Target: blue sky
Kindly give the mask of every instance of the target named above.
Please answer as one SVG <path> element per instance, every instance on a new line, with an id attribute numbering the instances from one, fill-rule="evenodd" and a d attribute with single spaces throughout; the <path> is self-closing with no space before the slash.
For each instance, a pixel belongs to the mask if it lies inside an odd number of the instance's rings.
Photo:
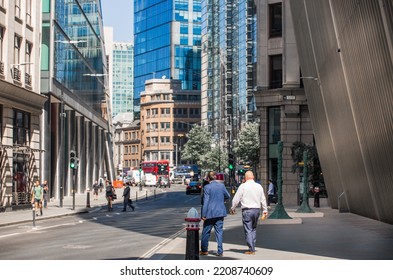
<path id="1" fill-rule="evenodd" d="M 101 0 L 102 11 L 103 19 L 104 26 L 108 26 L 113 27 L 113 33 L 114 41 L 119 42 L 133 42 L 133 0 Z"/>

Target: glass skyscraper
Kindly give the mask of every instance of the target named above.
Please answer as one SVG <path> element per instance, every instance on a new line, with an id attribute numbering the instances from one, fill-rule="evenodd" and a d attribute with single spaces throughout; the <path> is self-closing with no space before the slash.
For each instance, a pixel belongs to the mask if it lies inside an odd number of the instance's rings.
<path id="1" fill-rule="evenodd" d="M 202 99 L 202 122 L 208 125 L 209 130 L 218 141 L 231 152 L 233 142 L 242 126 L 247 122 L 253 121 L 254 114 L 256 110 L 254 94 L 256 66 L 256 17 L 254 1 L 246 0 L 202 0 Z"/>
<path id="2" fill-rule="evenodd" d="M 112 115 L 113 117 L 121 113 L 133 113 L 133 57 L 134 59 L 133 53 L 134 49 L 132 43 L 113 43 L 112 60 L 112 72 L 113 70 L 112 79 Z"/>
<path id="3" fill-rule="evenodd" d="M 144 89 L 146 80 L 153 78 L 160 78 L 164 77 L 182 80 L 182 90 L 201 90 L 201 0 L 135 0 L 134 5 L 134 105 L 135 111 L 140 111 L 140 94 Z"/>
<path id="4" fill-rule="evenodd" d="M 70 195 L 74 192 L 83 192 L 98 179 L 114 179 L 110 121 L 111 109 L 107 87 L 107 66 L 104 52 L 103 29 L 100 1 L 92 0 L 44 0 L 43 4 L 42 25 L 41 92 L 48 97 L 42 119 L 43 132 L 41 143 L 46 152 L 43 156 L 42 180 L 48 180 L 50 188 L 50 197 L 59 198 L 62 202 L 62 197 Z M 74 151 L 78 159 L 78 168 L 72 171 L 69 165 L 70 151 Z"/>

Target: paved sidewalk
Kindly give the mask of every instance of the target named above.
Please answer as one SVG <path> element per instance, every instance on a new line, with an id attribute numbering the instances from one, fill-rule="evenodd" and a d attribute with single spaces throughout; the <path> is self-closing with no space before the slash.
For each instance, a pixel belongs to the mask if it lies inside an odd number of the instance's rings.
<path id="1" fill-rule="evenodd" d="M 354 260 L 393 260 L 393 225 L 383 223 L 349 213 L 340 213 L 336 210 L 328 208 L 313 208 L 316 213 L 295 213 L 297 208 L 286 208 L 287 212 L 293 219 L 260 221 L 257 231 L 257 246 L 255 255 L 247 255 L 243 253 L 248 249 L 245 242 L 243 227 L 241 223 L 241 211 L 224 219 L 224 257 L 218 257 L 214 255 L 217 249 L 213 229 L 209 245 L 209 256 L 200 256 L 200 260 L 331 260 L 335 259 Z M 185 260 L 186 231 L 183 231 L 180 235 L 160 248 L 147 259 L 156 260 Z"/>
<path id="2" fill-rule="evenodd" d="M 75 208 L 73 211 L 73 200 L 72 196 L 66 196 L 63 200 L 63 207 L 60 207 L 60 200 L 53 200 L 48 203 L 48 207 L 43 209 L 43 216 L 35 216 L 36 221 L 69 215 L 74 215 L 79 213 L 83 213 L 100 210 L 102 207 L 107 207 L 107 201 L 105 197 L 105 191 L 103 190 L 99 195 L 97 200 L 94 200 L 93 196 L 93 192 L 90 192 L 90 207 L 87 207 L 87 194 L 75 194 Z M 9 210 L 5 212 L 0 213 L 0 227 L 10 225 L 28 222 L 33 222 L 33 216 L 32 209 L 23 209 L 15 211 Z M 143 188 L 141 192 L 138 187 L 131 187 L 131 198 L 135 201 L 137 193 L 138 191 L 138 199 L 145 199 L 147 195 L 149 197 L 154 195 L 154 188 Z M 118 197 L 114 202 L 116 204 L 124 202 L 122 198 L 123 189 L 115 189 Z M 157 193 L 161 191 L 158 188 Z"/>
<path id="3" fill-rule="evenodd" d="M 244 255 L 247 248 L 244 239 L 244 233 L 241 221 L 241 213 L 240 208 L 235 215 L 229 215 L 225 218 L 224 227 L 224 257 L 215 257 L 216 246 L 214 239 L 214 230 L 212 233 L 208 256 L 200 256 L 200 260 L 321 260 L 341 259 L 350 260 L 393 260 L 393 225 L 388 224 L 349 213 L 340 213 L 336 210 L 327 207 L 313 208 L 316 213 L 296 213 L 297 207 L 284 207 L 292 219 L 268 219 L 260 222 L 257 232 L 257 250 L 255 255 Z M 97 211 L 106 205 L 105 192 L 101 192 L 97 201 L 91 195 L 90 208 L 86 208 L 86 194 L 76 195 L 75 200 L 75 210 L 72 210 L 72 197 L 65 197 L 63 201 L 63 207 L 59 207 L 59 201 L 52 201 L 44 211 L 43 216 L 36 217 L 37 221 L 66 215 L 72 215 L 84 212 Z M 186 232 L 183 228 L 178 233 L 167 239 L 146 255 L 142 259 L 161 260 L 185 260 Z M 19 210 L 0 213 L 0 227 L 19 223 L 32 222 L 32 210 Z M 131 192 L 133 200 L 138 189 L 139 200 L 145 199 L 147 191 L 148 197 L 154 195 L 154 188 L 145 188 L 140 193 L 138 188 L 133 187 Z M 115 203 L 122 203 L 121 197 L 122 189 L 118 189 L 118 198 Z M 269 213 L 275 211 L 273 206 Z M 161 191 L 157 189 L 157 194 Z"/>

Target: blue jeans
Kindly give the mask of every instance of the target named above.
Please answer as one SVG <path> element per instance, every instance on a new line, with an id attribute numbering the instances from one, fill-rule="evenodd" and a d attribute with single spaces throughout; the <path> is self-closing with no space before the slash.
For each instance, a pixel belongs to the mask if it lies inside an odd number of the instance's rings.
<path id="1" fill-rule="evenodd" d="M 208 245 L 212 228 L 214 227 L 216 241 L 217 243 L 217 254 L 223 254 L 223 245 L 222 247 L 223 239 L 223 229 L 224 217 L 221 217 L 217 218 L 213 218 L 205 220 L 203 226 L 201 241 L 201 250 L 204 252 L 208 252 Z"/>
<path id="2" fill-rule="evenodd" d="M 250 209 L 244 210 L 242 212 L 242 218 L 245 235 L 246 242 L 251 252 L 255 252 L 256 238 L 256 230 L 260 213 L 260 209 L 254 208 Z"/>

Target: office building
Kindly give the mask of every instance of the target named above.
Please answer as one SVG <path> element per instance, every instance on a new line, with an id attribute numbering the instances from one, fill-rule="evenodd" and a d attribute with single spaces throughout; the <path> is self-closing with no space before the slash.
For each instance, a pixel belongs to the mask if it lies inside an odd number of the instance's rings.
<path id="1" fill-rule="evenodd" d="M 151 79 L 146 82 L 146 88 L 141 94 L 141 161 L 164 160 L 168 160 L 171 166 L 175 166 L 181 162 L 181 151 L 187 139 L 187 134 L 194 124 L 200 124 L 200 90 L 191 91 L 182 89 L 182 81 L 170 79 Z"/>
<path id="2" fill-rule="evenodd" d="M 91 187 L 94 181 L 100 178 L 114 180 L 113 156 L 111 134 L 111 119 L 106 117 L 111 115 L 111 106 L 107 89 L 107 66 L 104 47 L 100 1 L 77 1 L 45 0 L 43 4 L 41 80 L 41 92 L 48 98 L 42 120 L 43 133 L 41 142 L 45 152 L 41 179 L 48 180 L 50 189 L 50 197 L 60 200 L 61 206 L 63 196 L 70 196 L 73 192 L 80 193 Z M 77 169 L 71 169 L 69 165 L 70 151 L 75 151 L 78 160 Z"/>
<path id="3" fill-rule="evenodd" d="M 140 109 L 140 97 L 141 93 L 145 88 L 145 82 L 150 79 L 173 78 L 181 81 L 183 90 L 200 90 L 201 76 L 201 55 L 200 51 L 201 39 L 201 0 L 193 0 L 189 1 L 177 0 L 154 0 L 150 1 L 136 0 L 134 4 L 134 107 L 138 116 Z"/>
<path id="4" fill-rule="evenodd" d="M 202 122 L 206 125 L 213 136 L 228 153 L 232 153 L 234 142 L 240 130 L 246 123 L 255 121 L 256 105 L 254 91 L 255 87 L 256 59 L 256 37 L 257 33 L 256 24 L 256 10 L 253 1 L 211 0 L 213 1 L 202 1 L 202 86 L 202 113 Z"/>
<path id="5" fill-rule="evenodd" d="M 293 172 L 292 167 L 294 163 L 290 152 L 294 142 L 301 142 L 313 146 L 313 132 L 305 94 L 302 81 L 296 42 L 295 40 L 293 23 L 288 0 L 276 1 L 261 0 L 256 2 L 257 26 L 258 31 L 257 42 L 257 66 L 255 92 L 257 109 L 257 116 L 260 126 L 261 149 L 260 156 L 260 177 L 266 184 L 268 179 L 277 180 L 278 176 L 278 142 L 283 141 L 283 149 L 282 174 L 284 203 L 295 206 L 299 201 L 302 190 L 301 179 L 299 172 Z"/>
<path id="6" fill-rule="evenodd" d="M 41 1 L 22 1 L 8 1 L 0 1 L 0 211 L 4 211 L 7 206 L 13 209 L 24 207 L 30 207 L 30 192 L 35 181 L 40 179 L 41 167 L 45 148 L 40 143 L 41 132 L 40 119 L 47 97 L 40 94 L 40 57 Z"/>
<path id="7" fill-rule="evenodd" d="M 130 43 L 122 43 L 114 42 L 112 50 L 112 92 L 112 115 L 113 117 L 121 113 L 129 113 L 133 114 L 133 86 L 134 88 L 133 79 L 133 67 L 134 69 L 133 61 L 134 57 L 133 52 L 133 45 Z"/>

